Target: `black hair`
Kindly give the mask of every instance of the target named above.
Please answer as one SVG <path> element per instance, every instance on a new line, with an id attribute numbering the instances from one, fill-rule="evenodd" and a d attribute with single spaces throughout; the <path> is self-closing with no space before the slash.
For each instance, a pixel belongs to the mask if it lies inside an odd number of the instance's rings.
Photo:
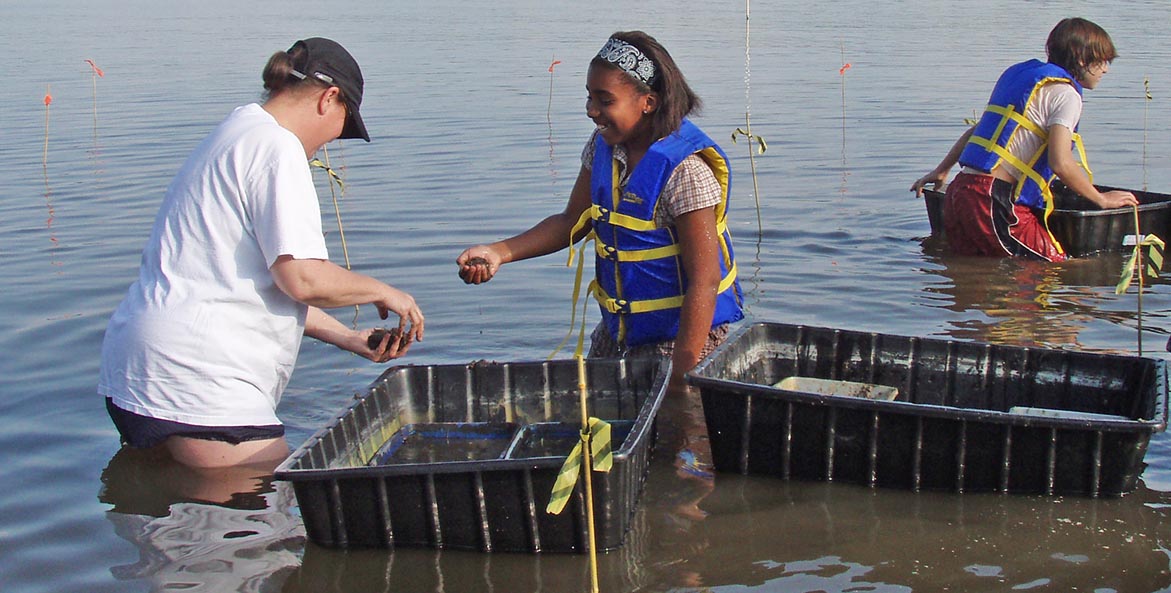
<path id="1" fill-rule="evenodd" d="M 655 64 L 655 74 L 649 86 L 633 76 L 627 77 L 642 93 L 654 92 L 658 99 L 658 107 L 651 116 L 650 128 L 654 139 L 663 138 L 677 131 L 681 125 L 683 118 L 693 113 L 698 113 L 703 103 L 690 87 L 685 78 L 666 49 L 656 39 L 641 31 L 619 31 L 609 36 L 635 46 Z M 614 69 L 619 68 L 602 58 L 596 56 L 590 63 L 591 67 L 597 65 Z"/>

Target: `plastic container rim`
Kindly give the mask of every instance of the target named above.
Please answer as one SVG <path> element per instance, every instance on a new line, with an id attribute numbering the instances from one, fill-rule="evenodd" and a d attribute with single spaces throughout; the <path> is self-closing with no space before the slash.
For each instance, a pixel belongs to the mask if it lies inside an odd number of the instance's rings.
<path id="1" fill-rule="evenodd" d="M 362 391 L 355 392 L 351 400 L 282 461 L 274 471 L 274 480 L 293 481 L 327 478 L 331 479 L 388 476 L 417 473 L 421 467 L 427 467 L 428 473 L 441 474 L 448 473 L 510 471 L 526 468 L 534 469 L 561 467 L 566 456 L 552 456 L 515 459 L 492 459 L 486 464 L 485 460 L 454 461 L 439 463 L 422 463 L 328 468 L 298 469 L 293 467 L 314 446 L 360 403 L 369 392 L 391 375 L 398 372 L 406 372 L 410 369 L 440 366 L 467 366 L 468 362 L 449 365 L 408 364 L 392 366 L 384 371 Z M 658 370 L 649 393 L 650 405 L 641 408 L 622 447 L 612 453 L 616 460 L 627 460 L 638 438 L 630 438 L 652 428 L 648 426 L 656 417 L 663 398 L 658 394 L 667 387 L 667 379 L 670 375 L 670 361 L 666 360 Z M 488 364 L 524 365 L 566 362 L 565 359 L 497 362 Z M 587 359 L 587 366 L 590 362 L 617 361 L 621 358 Z"/>
<path id="2" fill-rule="evenodd" d="M 749 383 L 731 379 L 718 379 L 704 375 L 717 356 L 755 328 L 789 324 L 780 324 L 763 321 L 752 321 L 736 330 L 718 347 L 684 376 L 687 382 L 700 388 L 726 390 L 730 386 L 751 396 L 761 396 L 772 399 L 791 400 L 806 404 L 878 410 L 901 414 L 963 420 L 995 421 L 1015 425 L 1086 429 L 1090 427 L 1109 432 L 1133 431 L 1137 428 L 1152 433 L 1165 431 L 1168 413 L 1167 372 L 1165 360 L 1147 357 L 1132 357 L 1154 363 L 1156 367 L 1156 381 L 1162 384 L 1155 407 L 1155 418 L 1134 420 L 1083 420 L 1025 415 L 989 410 L 897 401 L 884 401 L 834 395 L 824 395 L 782 389 L 768 385 Z M 913 336 L 813 326 L 796 324 L 812 331 L 840 331 L 852 333 L 874 334 L 906 339 Z M 1066 353 L 1062 350 L 1029 347 L 1035 351 Z M 950 341 L 943 338 L 920 338 L 915 339 Z M 963 343 L 983 345 L 988 343 L 972 341 Z M 1090 353 L 1080 353 L 1111 357 L 1119 355 L 1102 355 Z M 1018 348 L 1014 346 L 989 344 L 995 346 Z"/>

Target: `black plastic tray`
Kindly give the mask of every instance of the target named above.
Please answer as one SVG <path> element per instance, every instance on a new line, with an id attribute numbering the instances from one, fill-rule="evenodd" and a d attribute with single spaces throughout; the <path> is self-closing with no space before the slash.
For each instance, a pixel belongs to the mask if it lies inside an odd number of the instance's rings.
<path id="1" fill-rule="evenodd" d="M 700 389 L 716 471 L 805 479 L 840 481 L 914 490 L 988 491 L 1053 495 L 1119 496 L 1136 487 L 1150 435 L 1166 429 L 1167 383 L 1166 362 L 1156 359 L 921 338 L 772 323 L 755 323 L 741 328 L 686 377 Z M 895 386 L 900 392 L 894 401 L 787 391 L 771 386 L 790 375 Z"/>
<path id="2" fill-rule="evenodd" d="M 545 512 L 555 478 L 578 434 L 580 419 L 577 364 L 575 360 L 540 362 L 480 363 L 461 365 L 402 366 L 390 368 L 324 427 L 293 452 L 275 471 L 275 478 L 292 482 L 310 541 L 333 548 L 413 546 L 499 552 L 586 552 L 589 545 L 584 489 L 580 480 L 565 509 L 557 516 Z M 593 473 L 596 540 L 599 551 L 623 545 L 642 490 L 655 437 L 655 418 L 664 394 L 667 362 L 651 359 L 593 359 L 585 361 L 591 415 L 609 421 L 612 428 L 613 470 Z"/>
<path id="3" fill-rule="evenodd" d="M 1055 183 L 1052 187 L 1055 199 L 1055 207 L 1049 218 L 1049 228 L 1068 255 L 1076 258 L 1106 252 L 1119 252 L 1128 251 L 1132 248 L 1124 245 L 1124 237 L 1136 233 L 1133 208 L 1100 209 L 1090 201 L 1078 195 L 1059 183 Z M 1139 220 L 1140 228 L 1144 234 L 1155 234 L 1165 241 L 1171 240 L 1171 195 L 1129 189 L 1139 200 Z M 932 236 L 944 236 L 943 209 L 944 191 L 925 189 L 924 195 Z M 1103 191 L 1120 188 L 1098 185 L 1098 190 Z"/>
<path id="4" fill-rule="evenodd" d="M 386 443 L 377 452 L 368 465 L 388 465 L 466 461 L 484 461 L 502 458 L 518 431 L 515 423 L 467 422 L 411 424 L 403 427 Z"/>

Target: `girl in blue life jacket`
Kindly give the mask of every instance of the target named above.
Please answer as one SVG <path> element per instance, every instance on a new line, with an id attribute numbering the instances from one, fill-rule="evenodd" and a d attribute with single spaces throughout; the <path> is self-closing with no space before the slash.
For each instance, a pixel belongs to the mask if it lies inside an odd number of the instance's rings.
<path id="1" fill-rule="evenodd" d="M 947 178 L 952 166 L 958 162 L 963 169 L 949 185 L 944 204 L 945 232 L 952 252 L 970 255 L 1022 255 L 1056 262 L 1067 259 L 1063 249 L 1049 231 L 1045 219 L 1054 206 L 1050 183 L 1056 177 L 1072 190 L 1104 209 L 1135 205 L 1138 201 L 1132 193 L 1124 191 L 1098 192 L 1089 177 L 1077 127 L 1082 112 L 1082 90 L 1095 88 L 1117 55 L 1111 38 L 1101 27 L 1083 18 L 1068 18 L 1059 22 L 1050 33 L 1046 45 L 1048 61 L 1031 60 L 1009 67 L 997 81 L 988 104 L 979 122 L 961 136 L 938 166 L 913 184 L 911 190 L 919 194 L 928 183 L 938 189 Z M 1083 157 L 1081 164 L 1073 157 L 1074 146 Z"/>
<path id="2" fill-rule="evenodd" d="M 640 31 L 614 33 L 588 65 L 586 115 L 598 125 L 583 151 L 581 169 L 564 210 L 550 216 L 520 234 L 494 243 L 467 248 L 456 258 L 465 283 L 478 284 L 491 280 L 502 264 L 556 252 L 582 239 L 595 241 L 595 279 L 588 290 L 600 305 L 602 320 L 591 336 L 590 357 L 657 355 L 672 357 L 672 387 L 684 386 L 683 375 L 727 336 L 728 324 L 743 318 L 740 289 L 726 217 L 730 183 L 729 161 L 720 147 L 685 117 L 700 107 L 700 102 L 666 50 L 654 38 Z"/>

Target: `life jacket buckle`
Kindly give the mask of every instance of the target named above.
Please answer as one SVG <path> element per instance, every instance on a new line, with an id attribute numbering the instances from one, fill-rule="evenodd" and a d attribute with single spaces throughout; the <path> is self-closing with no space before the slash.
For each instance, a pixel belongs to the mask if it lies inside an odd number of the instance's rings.
<path id="1" fill-rule="evenodd" d="M 622 299 L 606 298 L 602 304 L 603 307 L 609 312 L 613 314 L 629 314 L 631 311 L 629 301 Z"/>

